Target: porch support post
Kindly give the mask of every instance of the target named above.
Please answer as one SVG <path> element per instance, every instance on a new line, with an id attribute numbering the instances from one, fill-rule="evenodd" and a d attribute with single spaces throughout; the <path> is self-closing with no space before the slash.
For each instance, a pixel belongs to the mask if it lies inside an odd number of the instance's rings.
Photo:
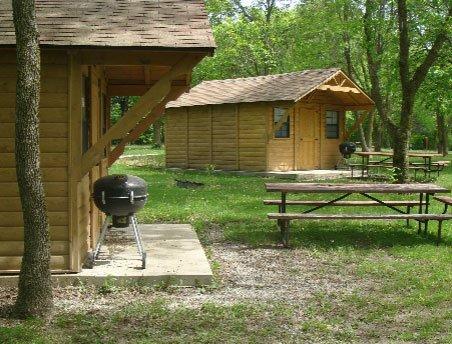
<path id="1" fill-rule="evenodd" d="M 201 60 L 188 54 L 175 65 L 143 95 L 135 106 L 134 106 L 114 125 L 85 153 L 82 159 L 81 170 L 83 176 L 103 158 L 105 149 L 113 139 L 120 139 L 124 137 L 146 116 L 164 99 L 171 89 L 171 84 L 172 80 L 181 75 L 189 73 L 194 66 Z"/>
<path id="2" fill-rule="evenodd" d="M 348 140 L 348 139 L 353 132 L 358 129 L 359 125 L 362 124 L 366 117 L 370 111 L 366 111 L 362 113 L 355 122 L 353 126 L 349 130 L 345 132 L 343 137 L 344 141 Z"/>
<path id="3" fill-rule="evenodd" d="M 176 99 L 188 89 L 188 86 L 172 86 L 171 90 L 168 94 L 151 112 L 151 113 L 135 126 L 122 140 L 108 155 L 109 167 L 123 154 L 125 146 L 130 142 L 137 140 L 141 134 L 143 134 L 155 121 L 161 117 L 165 111 L 165 107 L 168 102 Z"/>

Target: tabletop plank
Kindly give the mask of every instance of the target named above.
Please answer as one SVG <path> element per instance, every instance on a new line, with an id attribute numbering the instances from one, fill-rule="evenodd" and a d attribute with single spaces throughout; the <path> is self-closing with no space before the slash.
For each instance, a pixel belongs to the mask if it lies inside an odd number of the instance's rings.
<path id="1" fill-rule="evenodd" d="M 385 184 L 381 183 L 355 184 L 343 184 L 321 183 L 265 183 L 266 192 L 306 193 L 387 193 L 399 193 L 403 194 L 418 193 L 450 193 L 449 189 L 433 184 L 420 184 L 416 183 L 410 184 Z"/>
<path id="2" fill-rule="evenodd" d="M 367 151 L 359 151 L 354 153 L 355 154 L 359 156 L 386 156 L 391 157 L 393 156 L 393 152 L 389 151 L 385 151 L 379 152 L 371 151 L 365 152 Z M 418 152 L 409 152 L 406 154 L 410 157 L 418 157 L 422 158 L 437 157 L 441 157 L 442 155 L 438 153 L 434 153 L 424 152 L 426 153 Z"/>

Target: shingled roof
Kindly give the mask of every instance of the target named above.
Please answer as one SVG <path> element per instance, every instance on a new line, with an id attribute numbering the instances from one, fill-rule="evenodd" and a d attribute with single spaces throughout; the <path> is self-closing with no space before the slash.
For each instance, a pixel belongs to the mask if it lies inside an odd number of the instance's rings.
<path id="1" fill-rule="evenodd" d="M 82 0 L 36 0 L 36 12 L 41 45 L 58 46 L 143 47 L 181 48 L 213 48 L 215 44 L 205 9 L 203 0 Z M 15 45 L 15 37 L 12 14 L 11 0 L 0 0 L 0 45 Z"/>
<path id="2" fill-rule="evenodd" d="M 167 108 L 189 106 L 219 104 L 234 103 L 244 103 L 264 101 L 297 101 L 320 85 L 332 78 L 341 69 L 333 68 L 331 69 L 320 69 L 273 75 L 254 77 L 209 81 L 205 81 L 191 89 L 189 93 L 185 93 L 175 101 L 168 103 Z"/>

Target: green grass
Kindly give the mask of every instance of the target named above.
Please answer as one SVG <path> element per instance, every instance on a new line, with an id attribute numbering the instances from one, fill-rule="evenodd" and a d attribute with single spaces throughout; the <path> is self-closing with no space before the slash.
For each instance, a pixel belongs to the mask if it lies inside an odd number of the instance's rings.
<path id="1" fill-rule="evenodd" d="M 125 147 L 125 148 L 123 156 L 140 155 L 152 154 L 155 155 L 164 155 L 164 149 L 162 148 L 152 148 L 151 146 L 143 145 L 129 145 Z"/>
<path id="2" fill-rule="evenodd" d="M 166 301 L 131 302 L 128 307 L 105 310 L 62 312 L 55 315 L 49 323 L 29 321 L 0 328 L 0 343 L 228 343 L 294 343 L 309 342 L 342 343 L 389 342 L 444 343 L 452 342 L 450 331 L 452 324 L 452 232 L 451 222 L 444 224 L 444 243 L 437 248 L 434 239 L 435 223 L 430 224 L 430 235 L 426 237 L 417 234 L 416 225 L 406 228 L 403 223 L 370 221 L 354 222 L 341 221 L 337 222 L 309 222 L 293 224 L 291 242 L 295 249 L 333 265 L 339 274 L 345 273 L 353 275 L 356 284 L 350 286 L 350 293 L 333 290 L 327 293 L 314 293 L 301 304 L 269 302 L 237 302 L 231 305 L 207 304 L 200 308 L 170 305 L 171 293 L 165 297 Z M 279 196 L 265 192 L 264 183 L 275 179 L 210 173 L 206 171 L 169 171 L 145 166 L 139 167 L 116 163 L 109 172 L 134 174 L 148 180 L 150 198 L 146 208 L 139 215 L 140 222 L 189 222 L 196 227 L 203 243 L 209 252 L 210 231 L 221 231 L 224 241 L 278 250 L 279 233 L 274 222 L 266 219 L 266 213 L 275 209 L 262 204 L 263 199 Z M 176 188 L 175 178 L 205 183 L 204 187 L 195 190 Z M 452 168 L 448 167 L 435 182 L 452 189 Z M 361 211 L 378 213 L 386 210 L 375 206 Z M 442 212 L 443 206 L 433 202 L 431 212 Z M 335 212 L 358 211 L 350 208 L 334 208 Z M 299 199 L 309 199 L 310 195 L 299 195 Z M 115 290 L 104 297 L 115 297 Z M 291 274 L 296 275 L 300 270 L 294 269 Z M 222 268 L 213 261 L 216 270 Z M 330 197 L 325 195 L 318 199 Z"/>

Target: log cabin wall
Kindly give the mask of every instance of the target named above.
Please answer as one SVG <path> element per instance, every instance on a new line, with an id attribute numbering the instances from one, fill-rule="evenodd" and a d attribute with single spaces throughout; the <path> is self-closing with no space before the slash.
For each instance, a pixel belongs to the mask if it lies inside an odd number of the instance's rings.
<path id="1" fill-rule="evenodd" d="M 202 169 L 210 165 L 222 170 L 241 170 L 264 171 L 266 167 L 266 158 L 267 118 L 268 106 L 264 103 L 251 103 L 247 104 L 229 104 L 175 108 L 167 109 L 166 113 L 167 117 L 165 126 L 166 136 L 166 167 L 193 168 Z"/>
<path id="2" fill-rule="evenodd" d="M 267 151 L 267 171 L 287 171 L 294 170 L 296 161 L 295 152 L 295 142 L 297 135 L 296 131 L 298 118 L 294 115 L 296 111 L 292 103 L 283 102 L 285 103 L 268 103 L 268 113 L 267 117 L 268 121 L 267 125 L 268 131 L 267 138 L 268 136 Z M 274 108 L 283 108 L 290 112 L 289 118 L 290 132 L 290 138 L 275 138 Z"/>
<path id="3" fill-rule="evenodd" d="M 69 247 L 68 148 L 68 57 L 65 51 L 42 51 L 40 120 L 41 152 L 41 162 L 49 216 L 51 243 L 51 269 L 60 271 L 69 270 Z M 23 223 L 15 169 L 14 148 L 14 135 L 16 77 L 15 50 L 0 50 L 0 272 L 17 272 L 20 268 L 23 251 Z"/>

